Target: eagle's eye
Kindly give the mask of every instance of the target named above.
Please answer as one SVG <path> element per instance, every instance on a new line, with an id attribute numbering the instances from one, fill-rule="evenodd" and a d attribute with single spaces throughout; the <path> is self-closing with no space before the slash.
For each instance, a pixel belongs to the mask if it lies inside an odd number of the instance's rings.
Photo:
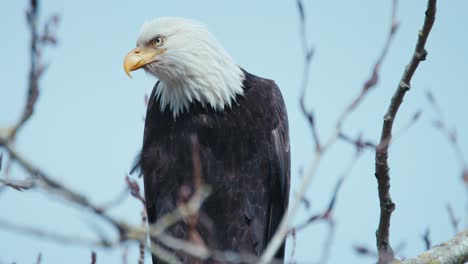
<path id="1" fill-rule="evenodd" d="M 162 46 L 165 42 L 166 38 L 163 36 L 158 35 L 157 37 L 156 35 L 156 37 L 152 39 L 152 44 L 154 47 L 158 47 Z"/>

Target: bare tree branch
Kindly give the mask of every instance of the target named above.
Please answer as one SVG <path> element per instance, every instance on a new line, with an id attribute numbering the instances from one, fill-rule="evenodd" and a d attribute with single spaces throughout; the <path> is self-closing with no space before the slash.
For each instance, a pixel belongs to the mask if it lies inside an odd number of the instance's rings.
<path id="1" fill-rule="evenodd" d="M 402 261 L 398 260 L 394 260 L 391 264 L 415 264 L 436 263 L 455 264 L 464 263 L 468 263 L 468 231 L 463 231 L 450 240 L 439 245 L 421 254 L 414 258 L 406 259 Z"/>
<path id="2" fill-rule="evenodd" d="M 406 67 L 400 82 L 385 115 L 381 136 L 380 143 L 377 148 L 375 161 L 376 171 L 375 175 L 377 179 L 380 204 L 380 216 L 379 225 L 376 234 L 377 247 L 379 255 L 379 259 L 378 263 L 387 263 L 394 258 L 394 253 L 390 245 L 389 236 L 390 219 L 395 207 L 390 195 L 390 179 L 388 161 L 388 142 L 391 140 L 393 123 L 396 117 L 397 112 L 403 100 L 404 96 L 409 89 L 411 80 L 420 62 L 426 59 L 427 52 L 425 49 L 425 44 L 429 35 L 430 31 L 435 20 L 436 6 L 436 0 L 429 0 L 426 12 L 426 17 L 423 26 L 418 35 L 416 47 L 410 62 Z"/>

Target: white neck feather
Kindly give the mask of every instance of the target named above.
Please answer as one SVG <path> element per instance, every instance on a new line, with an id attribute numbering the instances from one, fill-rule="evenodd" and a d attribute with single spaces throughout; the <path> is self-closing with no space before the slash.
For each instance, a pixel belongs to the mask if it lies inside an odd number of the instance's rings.
<path id="1" fill-rule="evenodd" d="M 156 94 L 159 97 L 162 111 L 168 106 L 175 116 L 189 109 L 190 104 L 196 101 L 200 102 L 203 106 L 209 106 L 216 110 L 224 110 L 225 106 L 230 107 L 237 94 L 243 95 L 243 85 L 244 75 L 241 69 L 232 61 L 230 57 L 216 55 L 206 56 L 196 56 L 199 54 L 185 54 L 178 60 L 178 64 L 169 65 L 159 64 L 168 70 L 160 69 L 159 76 L 160 82 Z M 179 56 L 175 53 L 170 56 Z"/>
<path id="2" fill-rule="evenodd" d="M 190 25 L 186 25 L 175 34 L 169 37 L 166 44 L 168 49 L 157 63 L 147 65 L 146 70 L 152 74 L 156 75 L 160 81 L 156 94 L 160 100 L 160 106 L 162 111 L 168 107 L 172 111 L 175 117 L 179 114 L 189 109 L 191 103 L 198 101 L 204 106 L 220 111 L 226 107 L 230 107 L 237 95 L 243 95 L 243 87 L 244 73 L 214 37 L 207 31 L 205 27 L 192 21 Z"/>

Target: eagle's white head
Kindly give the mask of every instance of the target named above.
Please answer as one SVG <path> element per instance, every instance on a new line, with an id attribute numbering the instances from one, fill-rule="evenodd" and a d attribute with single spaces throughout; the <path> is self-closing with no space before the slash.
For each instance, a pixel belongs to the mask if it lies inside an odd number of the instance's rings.
<path id="1" fill-rule="evenodd" d="M 195 21 L 187 19 L 174 17 L 163 17 L 144 23 L 137 41 L 137 47 L 127 54 L 124 61 L 125 72 L 130 76 L 130 72 L 142 68 L 148 73 L 157 77 L 160 81 L 156 94 L 160 99 L 162 111 L 168 106 L 175 116 L 188 109 L 192 102 L 197 101 L 216 110 L 223 110 L 226 106 L 230 107 L 237 94 L 243 94 L 242 84 L 244 79 L 244 73 L 205 26 Z"/>

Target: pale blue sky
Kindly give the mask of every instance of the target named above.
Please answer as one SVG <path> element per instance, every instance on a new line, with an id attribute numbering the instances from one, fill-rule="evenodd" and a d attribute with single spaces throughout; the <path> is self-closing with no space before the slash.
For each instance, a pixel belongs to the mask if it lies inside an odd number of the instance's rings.
<path id="1" fill-rule="evenodd" d="M 16 147 L 30 160 L 58 179 L 89 196 L 95 203 L 103 203 L 115 197 L 124 186 L 124 177 L 140 147 L 143 132 L 144 94 L 150 92 L 155 80 L 141 72 L 136 72 L 130 80 L 122 70 L 123 57 L 135 44 L 140 25 L 146 20 L 167 15 L 188 17 L 200 20 L 208 26 L 239 64 L 252 73 L 275 80 L 283 92 L 289 112 L 292 149 L 292 194 L 300 181 L 299 169 L 312 159 L 313 148 L 309 127 L 299 111 L 297 102 L 302 71 L 302 56 L 299 42 L 297 9 L 295 1 L 118 1 L 65 1 L 51 0 L 42 2 L 41 13 L 43 20 L 48 14 L 57 13 L 62 17 L 58 32 L 59 46 L 46 52 L 43 57 L 50 66 L 41 82 L 41 94 L 35 115 L 22 131 Z M 404 127 L 416 111 L 423 110 L 422 118 L 409 130 L 399 135 L 390 150 L 392 195 L 397 207 L 392 219 L 391 241 L 394 246 L 406 242 L 404 256 L 413 256 L 425 248 L 420 237 L 426 228 L 430 228 L 432 241 L 437 244 L 454 236 L 444 204 L 451 203 L 465 228 L 467 197 L 460 175 L 461 169 L 446 139 L 433 127 L 434 113 L 425 99 L 424 92 L 431 88 L 442 108 L 450 127 L 457 126 L 462 149 L 468 152 L 468 124 L 466 114 L 468 74 L 467 2 L 462 0 L 440 1 L 435 25 L 427 45 L 428 59 L 420 65 L 395 124 L 396 131 Z M 319 133 L 322 137 L 329 134 L 341 110 L 359 91 L 383 45 L 390 21 L 390 1 L 323 1 L 306 2 L 309 39 L 316 49 L 307 99 L 308 106 L 316 110 Z M 335 210 L 336 232 L 331 251 L 330 263 L 373 263 L 373 259 L 364 259 L 353 253 L 352 244 L 362 244 L 374 248 L 374 234 L 378 221 L 378 203 L 374 173 L 374 154 L 366 151 L 342 187 Z M 422 24 L 426 1 L 400 1 L 398 19 L 401 24 L 381 71 L 380 83 L 344 126 L 346 133 L 355 136 L 362 132 L 365 138 L 376 142 L 380 134 L 382 119 L 392 94 L 413 51 L 418 30 Z M 0 127 L 11 125 L 18 118 L 24 100 L 28 67 L 28 35 L 24 12 L 28 1 L 6 1 L 0 10 L 1 53 L 0 76 Z M 20 192 L 9 190 L 0 194 L 0 218 L 53 231 L 92 237 L 94 226 L 99 225 L 108 235 L 113 233 L 91 215 L 64 202 L 58 202 L 37 191 Z M 120 263 L 122 250 L 108 250 L 62 245 L 0 230 L 0 263 L 32 263 L 40 251 L 45 263 L 88 263 L 92 249 L 98 253 L 98 263 Z M 336 180 L 346 168 L 353 153 L 352 147 L 340 142 L 333 147 L 321 164 L 307 196 L 311 203 L 311 211 L 302 210 L 297 221 L 323 209 L 328 202 Z M 294 259 L 301 263 L 310 263 L 319 259 L 326 232 L 324 224 L 316 224 L 298 233 Z M 127 199 L 123 205 L 113 210 L 113 214 L 133 223 L 139 223 L 140 204 L 133 199 Z M 129 243 L 130 263 L 136 263 L 137 246 Z M 15 177 L 25 176 L 21 170 L 15 168 L 12 172 Z"/>

